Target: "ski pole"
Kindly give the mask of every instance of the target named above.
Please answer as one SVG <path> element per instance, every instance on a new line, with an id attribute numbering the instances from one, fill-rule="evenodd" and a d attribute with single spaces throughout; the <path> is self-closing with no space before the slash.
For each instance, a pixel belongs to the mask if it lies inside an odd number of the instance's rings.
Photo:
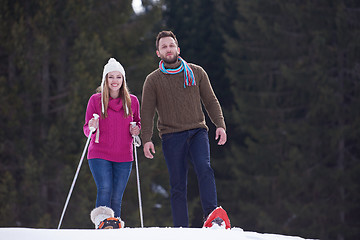
<path id="1" fill-rule="evenodd" d="M 83 161 L 84 156 L 90 141 L 92 133 L 97 129 L 93 127 L 90 127 L 90 132 L 86 142 L 80 161 L 78 165 L 77 170 L 74 177 L 71 187 L 66 200 L 62 213 L 57 229 L 60 229 L 65 212 L 71 196 L 77 178 Z M 99 116 L 98 114 L 93 114 L 94 118 L 98 120 Z"/>
<path id="2" fill-rule="evenodd" d="M 144 227 L 143 220 L 142 204 L 141 197 L 140 183 L 139 172 L 138 166 L 137 153 L 137 149 L 135 149 L 141 145 L 140 141 L 136 141 L 137 136 L 133 136 L 134 153 L 135 157 L 136 170 L 137 182 L 138 193 L 139 205 L 140 218 L 141 224 L 141 228 L 143 228 Z M 132 122 L 130 123 L 133 127 L 136 126 L 136 122 Z"/>

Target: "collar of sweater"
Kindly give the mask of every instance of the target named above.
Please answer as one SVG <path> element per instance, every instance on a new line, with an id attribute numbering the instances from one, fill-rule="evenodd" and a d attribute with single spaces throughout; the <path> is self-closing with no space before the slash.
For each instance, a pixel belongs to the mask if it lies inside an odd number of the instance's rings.
<path id="1" fill-rule="evenodd" d="M 123 107 L 122 103 L 122 99 L 120 98 L 121 97 L 117 98 L 114 99 L 110 97 L 109 99 L 108 108 L 109 108 L 115 111 L 119 112 Z"/>
<path id="2" fill-rule="evenodd" d="M 164 67 L 167 69 L 174 69 L 178 68 L 181 64 L 181 63 L 178 59 L 175 63 L 169 64 L 165 62 L 164 63 Z"/>

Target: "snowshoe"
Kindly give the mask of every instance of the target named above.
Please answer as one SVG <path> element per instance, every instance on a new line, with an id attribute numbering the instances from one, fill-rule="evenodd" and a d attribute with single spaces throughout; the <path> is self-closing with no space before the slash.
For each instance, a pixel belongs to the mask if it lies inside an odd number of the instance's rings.
<path id="1" fill-rule="evenodd" d="M 92 210 L 90 214 L 91 220 L 94 224 L 96 229 L 109 229 L 122 228 L 124 227 L 124 223 L 121 219 L 117 218 L 114 217 L 114 211 L 110 208 L 105 206 L 101 206 Z"/>
<path id="2" fill-rule="evenodd" d="M 100 222 L 98 229 L 116 229 L 123 228 L 123 223 L 120 219 L 113 217 L 109 217 L 111 218 L 107 218 Z"/>
<path id="3" fill-rule="evenodd" d="M 223 228 L 227 229 L 231 228 L 231 226 L 229 218 L 225 210 L 221 207 L 217 207 L 216 209 L 211 212 L 204 223 L 203 227 L 206 228 Z"/>
<path id="4" fill-rule="evenodd" d="M 211 223 L 213 228 L 216 226 L 220 227 L 218 228 L 224 228 L 224 230 L 226 225 L 224 220 L 219 217 L 215 218 Z"/>

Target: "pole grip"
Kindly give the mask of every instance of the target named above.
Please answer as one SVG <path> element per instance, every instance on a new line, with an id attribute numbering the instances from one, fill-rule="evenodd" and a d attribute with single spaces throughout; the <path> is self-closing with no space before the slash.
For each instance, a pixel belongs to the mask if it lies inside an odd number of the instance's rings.
<path id="1" fill-rule="evenodd" d="M 96 121 L 99 117 L 99 115 L 95 113 L 94 112 L 93 116 Z M 97 129 L 93 127 L 88 128 L 90 129 L 91 133 L 95 131 Z"/>

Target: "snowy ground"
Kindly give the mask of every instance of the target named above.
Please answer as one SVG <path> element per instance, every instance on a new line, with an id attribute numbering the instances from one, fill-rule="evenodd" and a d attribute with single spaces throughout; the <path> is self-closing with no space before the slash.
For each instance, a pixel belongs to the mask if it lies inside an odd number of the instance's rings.
<path id="1" fill-rule="evenodd" d="M 248 232 L 244 231 L 240 228 L 232 228 L 231 230 L 219 229 L 186 228 L 129 228 L 105 230 L 98 230 L 92 229 L 88 230 L 82 229 L 44 229 L 22 228 L 0 228 L 0 239 L 5 240 L 80 240 L 84 239 L 89 240 L 111 239 L 152 240 L 193 240 L 210 239 L 219 240 L 223 239 L 230 240 L 303 240 L 305 238 L 272 234 L 264 234 L 253 232 Z"/>

